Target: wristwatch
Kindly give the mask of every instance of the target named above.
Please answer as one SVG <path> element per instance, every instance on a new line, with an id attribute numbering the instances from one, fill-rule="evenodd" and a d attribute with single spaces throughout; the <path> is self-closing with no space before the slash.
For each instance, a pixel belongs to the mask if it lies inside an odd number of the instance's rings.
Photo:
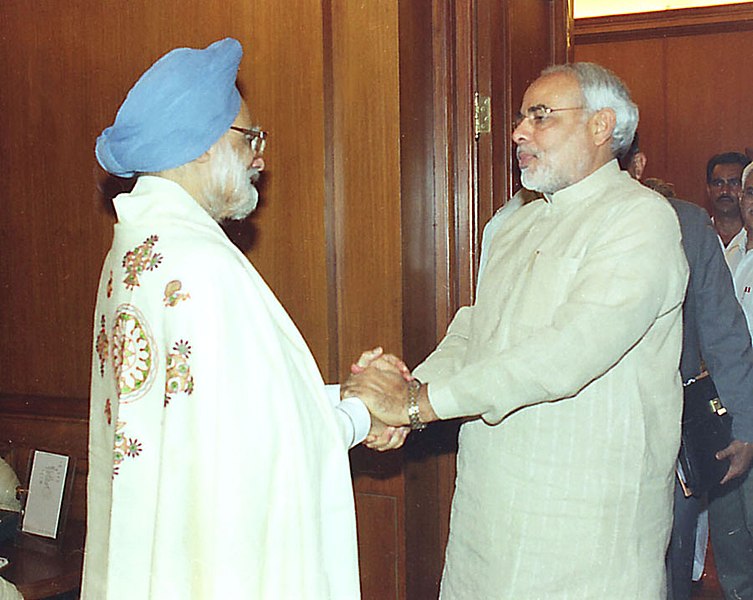
<path id="1" fill-rule="evenodd" d="M 422 383 L 417 379 L 413 379 L 408 384 L 408 400 L 407 411 L 409 419 L 410 429 L 414 431 L 421 431 L 427 428 L 427 424 L 421 421 L 418 402 L 418 396 Z"/>

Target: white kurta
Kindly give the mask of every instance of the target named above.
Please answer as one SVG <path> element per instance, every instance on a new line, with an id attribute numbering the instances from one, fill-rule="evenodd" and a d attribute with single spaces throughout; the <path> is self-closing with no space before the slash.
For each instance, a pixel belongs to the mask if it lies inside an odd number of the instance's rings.
<path id="1" fill-rule="evenodd" d="M 744 226 L 730 241 L 726 248 L 720 237 L 719 240 L 723 250 L 726 261 L 732 273 L 734 273 L 742 258 L 746 253 L 747 234 Z"/>
<path id="2" fill-rule="evenodd" d="M 744 228 L 741 235 L 737 236 L 739 252 L 739 259 L 735 268 L 729 267 L 732 269 L 735 292 L 738 301 L 743 309 L 751 336 L 753 337 L 753 251 L 746 250 L 747 240 L 747 232 Z"/>
<path id="3" fill-rule="evenodd" d="M 180 186 L 163 178 L 141 177 L 132 193 L 115 198 L 118 216 L 113 243 L 102 272 L 96 309 L 91 400 L 88 525 L 82 597 L 97 600 L 124 598 L 141 600 L 237 598 L 272 599 L 351 599 L 359 597 L 355 519 L 347 451 L 315 363 L 301 335 L 254 268 L 217 225 Z"/>
<path id="4" fill-rule="evenodd" d="M 681 345 L 681 309 L 688 274 L 676 215 L 666 200 L 631 179 L 612 161 L 584 180 L 552 196 L 521 207 L 506 219 L 489 245 L 489 258 L 479 283 L 476 304 L 459 310 L 440 346 L 414 373 L 427 383 L 431 404 L 440 418 L 482 415 L 463 424 L 460 433 L 457 476 L 441 598 L 477 600 L 493 599 L 658 600 L 664 593 L 664 555 L 670 534 L 674 465 L 680 441 L 681 385 L 678 369 Z"/>

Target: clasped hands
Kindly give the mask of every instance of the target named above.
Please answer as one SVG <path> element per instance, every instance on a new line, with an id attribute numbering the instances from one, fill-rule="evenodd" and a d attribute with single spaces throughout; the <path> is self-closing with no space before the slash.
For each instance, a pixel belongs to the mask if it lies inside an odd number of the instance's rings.
<path id="1" fill-rule="evenodd" d="M 403 361 L 391 354 L 384 354 L 380 347 L 362 353 L 357 362 L 351 365 L 351 374 L 341 387 L 341 398 L 358 397 L 364 402 L 371 416 L 371 428 L 363 444 L 372 449 L 382 451 L 400 448 L 404 443 L 410 430 L 407 426 L 408 420 L 406 409 L 406 403 L 408 384 L 413 378 L 409 370 Z"/>

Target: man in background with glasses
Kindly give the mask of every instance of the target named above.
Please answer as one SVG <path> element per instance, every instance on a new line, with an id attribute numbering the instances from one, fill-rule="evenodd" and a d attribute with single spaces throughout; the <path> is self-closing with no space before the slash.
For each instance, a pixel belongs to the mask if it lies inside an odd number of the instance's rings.
<path id="1" fill-rule="evenodd" d="M 741 187 L 741 175 L 744 168 L 750 161 L 745 155 L 738 152 L 725 152 L 711 157 L 707 164 L 706 172 L 707 194 L 712 220 L 719 236 L 725 253 L 725 257 L 733 272 L 741 256 L 739 249 L 740 237 L 743 233 L 743 226 L 738 203 L 738 199 Z"/>
<path id="2" fill-rule="evenodd" d="M 112 125 L 104 130 L 96 142 L 96 159 L 110 175 L 138 178 L 132 191 L 113 199 L 118 220 L 101 276 L 95 318 L 91 392 L 87 535 L 82 596 L 95 600 L 123 598 L 153 599 L 274 598 L 352 599 L 360 597 L 353 493 L 347 451 L 368 434 L 372 420 L 360 400 L 331 404 L 314 359 L 300 333 L 247 258 L 231 243 L 217 222 L 244 218 L 255 209 L 259 195 L 254 185 L 264 167 L 265 132 L 251 124 L 249 111 L 235 84 L 242 51 L 239 41 L 227 37 L 204 49 L 180 48 L 168 53 L 149 68 L 129 92 Z M 401 445 L 404 435 L 384 440 L 385 448 Z"/>

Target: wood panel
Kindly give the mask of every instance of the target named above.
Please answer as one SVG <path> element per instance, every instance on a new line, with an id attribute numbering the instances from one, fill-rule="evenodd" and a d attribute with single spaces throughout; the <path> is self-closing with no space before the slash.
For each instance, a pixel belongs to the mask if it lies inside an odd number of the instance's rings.
<path id="1" fill-rule="evenodd" d="M 331 109 L 333 113 L 334 207 L 337 250 L 337 302 L 339 346 L 341 354 L 340 375 L 347 375 L 349 366 L 364 348 L 380 344 L 393 353 L 400 354 L 402 345 L 402 296 L 400 223 L 401 215 L 400 162 L 400 113 L 398 15 L 397 2 L 352 3 L 347 0 L 332 0 L 332 75 L 335 83 Z"/>
<path id="2" fill-rule="evenodd" d="M 392 353 L 402 355 L 401 148 L 399 12 L 397 2 L 354 3 L 347 0 L 331 0 L 328 18 L 331 29 L 331 100 L 327 108 L 331 111 L 332 137 L 328 159 L 332 161 L 332 212 L 336 262 L 334 283 L 337 320 L 337 346 L 339 354 L 339 374 L 345 378 L 353 361 L 365 348 L 379 344 Z M 370 451 L 360 449 L 351 453 L 355 481 L 362 570 L 362 593 L 364 598 L 404 598 L 406 585 L 404 496 L 401 455 L 379 457 Z"/>
<path id="3" fill-rule="evenodd" d="M 399 558 L 394 550 L 401 546 L 401 529 L 398 516 L 400 511 L 397 499 L 386 495 L 362 493 L 358 495 L 359 504 L 363 509 L 358 518 L 359 542 L 359 549 L 375 547 L 383 549 L 378 553 L 360 552 L 359 558 L 362 569 L 361 581 L 363 598 L 396 598 L 405 597 L 400 582 Z M 373 522 L 363 523 L 363 514 L 368 514 Z M 362 567 L 369 565 L 367 569 Z"/>
<path id="4" fill-rule="evenodd" d="M 692 35 L 745 30 L 750 30 L 753 26 L 753 5 L 749 2 L 733 5 L 722 5 L 706 7 L 638 13 L 579 19 L 575 25 L 574 35 L 578 44 L 585 44 L 628 39 L 648 39 L 652 37 L 663 37 L 683 35 Z"/>
<path id="5" fill-rule="evenodd" d="M 94 3 L 81 0 L 68 2 L 65 9 L 38 2 L 32 14 L 27 2 L 10 0 L 0 5 L 0 18 L 7 33 L 0 40 L 0 79 L 6 92 L 0 95 L 0 155 L 5 172 L 15 174 L 0 181 L 0 221 L 2 225 L 0 276 L 7 283 L 0 293 L 0 335 L 5 342 L 0 347 L 0 390 L 77 397 L 87 396 L 93 307 L 99 269 L 109 244 L 113 219 L 108 200 L 97 191 L 97 183 L 111 187 L 97 167 L 93 155 L 94 141 L 100 130 L 112 122 L 117 107 L 137 76 L 160 55 L 178 45 L 202 46 L 227 35 L 238 37 L 246 49 L 238 80 L 256 118 L 271 132 L 261 208 L 251 221 L 234 229 L 234 240 L 245 249 L 296 320 L 323 368 L 328 362 L 328 331 L 324 235 L 323 124 L 321 12 L 319 2 L 292 0 L 284 6 L 266 2 L 226 2 L 210 11 L 199 1 L 163 2 Z"/>
<path id="6" fill-rule="evenodd" d="M 753 141 L 753 121 L 745 117 L 743 108 L 753 92 L 753 82 L 745 76 L 753 34 L 753 8 L 749 5 L 732 5 L 710 9 L 693 9 L 598 19 L 585 19 L 575 23 L 575 60 L 588 60 L 604 64 L 623 78 L 632 92 L 641 112 L 640 134 L 642 147 L 648 156 L 647 177 L 659 177 L 673 183 L 678 195 L 706 207 L 705 168 L 707 160 L 716 153 L 733 150 L 742 151 Z"/>

